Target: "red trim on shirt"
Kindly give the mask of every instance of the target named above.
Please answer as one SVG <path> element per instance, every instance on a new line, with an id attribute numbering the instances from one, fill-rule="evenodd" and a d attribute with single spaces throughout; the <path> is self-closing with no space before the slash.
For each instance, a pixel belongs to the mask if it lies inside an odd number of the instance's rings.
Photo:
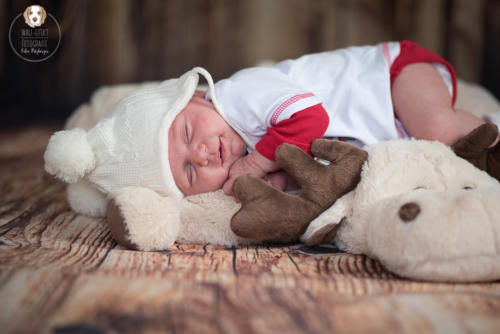
<path id="1" fill-rule="evenodd" d="M 302 110 L 295 113 L 288 119 L 282 121 L 267 130 L 267 134 L 263 136 L 261 140 L 256 145 L 256 150 L 265 157 L 271 160 L 275 161 L 275 152 L 278 146 L 284 143 L 289 143 L 297 146 L 312 156 L 310 149 L 312 141 L 319 138 L 322 138 L 328 127 L 329 121 L 328 115 L 321 104 L 318 104 Z"/>
<path id="2" fill-rule="evenodd" d="M 288 107 L 294 103 L 300 100 L 305 98 L 314 96 L 314 94 L 312 93 L 306 93 L 302 94 L 296 95 L 288 99 L 280 105 L 276 109 L 273 113 L 270 121 L 271 125 L 275 126 L 278 118 L 283 111 Z"/>
<path id="3" fill-rule="evenodd" d="M 399 136 L 399 138 L 408 138 L 408 137 L 403 130 L 397 120 L 396 119 L 394 123 Z"/>
<path id="4" fill-rule="evenodd" d="M 400 53 L 396 58 L 390 67 L 390 76 L 391 88 L 394 81 L 404 67 L 409 64 L 422 62 L 439 63 L 444 65 L 448 70 L 450 72 L 453 90 L 452 95 L 452 107 L 455 103 L 457 95 L 457 81 L 456 74 L 453 67 L 439 55 L 427 49 L 426 49 L 415 43 L 410 41 L 402 41 L 400 44 Z"/>
<path id="5" fill-rule="evenodd" d="M 390 53 L 389 46 L 387 42 L 386 42 L 382 44 L 383 53 L 387 63 L 389 66 L 389 68 L 392 64 Z"/>

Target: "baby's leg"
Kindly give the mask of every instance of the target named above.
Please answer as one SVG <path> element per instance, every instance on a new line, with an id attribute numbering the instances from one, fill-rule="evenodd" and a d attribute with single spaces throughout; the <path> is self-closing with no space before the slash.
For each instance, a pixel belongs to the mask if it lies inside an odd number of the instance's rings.
<path id="1" fill-rule="evenodd" d="M 498 136 L 489 148 L 485 149 L 481 144 L 486 138 L 468 140 L 484 129 L 483 127 L 470 133 L 485 121 L 463 110 L 453 108 L 451 98 L 445 83 L 438 72 L 430 63 L 415 63 L 405 67 L 394 81 L 392 89 L 392 99 L 396 114 L 409 134 L 418 139 L 437 140 L 449 145 L 459 142 L 454 148 L 456 154 L 472 163 L 477 167 L 488 172 L 492 176 L 500 181 L 500 145 Z M 458 140 L 467 135 L 462 141 Z M 493 137 L 496 131 L 493 128 Z"/>
<path id="2" fill-rule="evenodd" d="M 467 134 L 485 121 L 463 110 L 453 108 L 450 94 L 444 81 L 432 64 L 428 63 L 416 63 L 405 66 L 396 78 L 392 87 L 392 99 L 396 114 L 410 136 L 420 139 L 437 140 L 449 145 L 453 144 L 459 139 Z"/>

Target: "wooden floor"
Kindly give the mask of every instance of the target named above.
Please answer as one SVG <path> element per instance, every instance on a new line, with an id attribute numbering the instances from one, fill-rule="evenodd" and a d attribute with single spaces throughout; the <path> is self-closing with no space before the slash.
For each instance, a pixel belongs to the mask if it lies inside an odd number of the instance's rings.
<path id="1" fill-rule="evenodd" d="M 500 282 L 485 284 L 437 284 L 405 280 L 388 273 L 380 264 L 365 257 L 340 253 L 328 247 L 308 248 L 302 245 L 246 247 L 223 247 L 208 245 L 177 245 L 169 251 L 146 253 L 121 249 L 112 239 L 104 221 L 79 216 L 71 211 L 65 201 L 64 185 L 43 172 L 42 153 L 53 127 L 34 126 L 0 132 L 0 333 L 109 333 L 170 332 L 207 333 L 322 333 L 387 332 L 408 333 L 500 333 Z"/>

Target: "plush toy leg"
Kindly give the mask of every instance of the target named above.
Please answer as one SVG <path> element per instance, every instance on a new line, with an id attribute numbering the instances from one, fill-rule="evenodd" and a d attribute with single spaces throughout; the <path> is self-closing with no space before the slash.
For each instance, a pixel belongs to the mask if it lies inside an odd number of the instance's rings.
<path id="1" fill-rule="evenodd" d="M 311 150 L 317 157 L 329 160 L 331 164 L 326 166 L 318 162 L 298 148 L 292 145 L 286 144 L 281 145 L 276 152 L 276 162 L 297 181 L 301 189 L 298 195 L 293 195 L 282 192 L 274 188 L 265 182 L 252 176 L 243 176 L 237 179 L 233 186 L 233 193 L 242 202 L 242 207 L 233 217 L 231 221 L 231 228 L 235 234 L 241 237 L 267 241 L 286 242 L 297 240 L 304 232 L 311 220 L 332 205 L 336 199 L 354 188 L 359 183 L 361 167 L 367 156 L 366 152 L 352 145 L 340 142 L 325 140 L 318 140 L 313 143 Z"/>
<path id="2" fill-rule="evenodd" d="M 180 227 L 180 213 L 179 208 L 180 204 L 177 200 L 163 197 L 150 189 L 138 187 L 125 187 L 113 195 L 108 204 L 107 211 L 107 219 L 112 235 L 119 244 L 129 248 L 148 251 L 165 249 L 171 246 L 175 241 L 179 233 Z"/>
<path id="3" fill-rule="evenodd" d="M 490 148 L 491 144 L 494 142 L 498 135 L 498 129 L 493 123 L 485 123 L 475 129 L 455 143 L 452 148 L 456 155 L 470 162 L 478 168 L 487 172 L 493 177 L 500 181 L 500 142 L 493 147 Z"/>
<path id="4" fill-rule="evenodd" d="M 132 249 L 139 249 L 139 246 L 129 239 L 130 237 L 125 218 L 123 213 L 116 201 L 113 198 L 108 201 L 106 219 L 112 235 L 117 243 L 124 247 Z"/>
<path id="5" fill-rule="evenodd" d="M 329 244 L 333 240 L 336 235 L 337 231 L 340 226 L 340 223 L 337 224 L 331 223 L 323 226 L 314 232 L 311 236 L 307 238 L 305 242 L 307 246 L 312 246 L 324 244 Z"/>
<path id="6" fill-rule="evenodd" d="M 336 235 L 337 231 L 343 222 L 351 207 L 354 200 L 354 192 L 350 192 L 337 200 L 334 204 L 324 211 L 309 224 L 306 231 L 301 237 L 301 241 L 305 242 L 305 244 L 309 246 L 332 243 Z"/>

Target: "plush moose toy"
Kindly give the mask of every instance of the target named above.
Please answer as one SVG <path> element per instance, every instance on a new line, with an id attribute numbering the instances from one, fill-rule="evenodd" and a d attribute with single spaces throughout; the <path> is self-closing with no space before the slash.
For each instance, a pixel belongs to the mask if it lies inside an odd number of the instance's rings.
<path id="1" fill-rule="evenodd" d="M 325 166 L 291 145 L 281 146 L 276 153 L 278 164 L 297 180 L 302 189 L 296 194 L 289 194 L 278 191 L 262 181 L 246 175 L 235 182 L 234 192 L 242 204 L 238 204 L 220 191 L 190 196 L 180 199 L 162 197 L 151 189 L 140 187 L 124 187 L 106 196 L 93 189 L 83 179 L 69 185 L 68 198 L 71 208 L 80 213 L 96 216 L 106 215 L 114 238 L 122 245 L 141 250 L 166 249 L 174 243 L 209 243 L 231 245 L 275 241 L 285 242 L 301 240 L 311 245 L 334 242 L 342 249 L 354 253 L 362 253 L 377 259 L 390 270 L 400 275 L 412 278 L 445 281 L 480 281 L 500 279 L 500 185 L 498 181 L 455 154 L 452 149 L 440 143 L 414 140 L 387 142 L 370 146 L 363 150 L 341 142 L 318 140 L 312 144 L 313 155 L 331 162 Z M 497 134 L 497 128 L 488 123 L 474 131 L 454 147 L 455 152 L 480 168 L 484 168 L 484 153 Z"/>
<path id="2" fill-rule="evenodd" d="M 241 238 L 233 242 L 296 241 L 299 237 L 309 245 L 334 242 L 339 248 L 352 253 L 362 253 L 378 260 L 391 271 L 403 276 L 417 279 L 443 281 L 485 281 L 500 279 L 500 185 L 498 181 L 454 153 L 452 149 L 438 142 L 411 140 L 392 141 L 369 146 L 366 151 L 345 143 L 326 140 L 316 140 L 311 147 L 315 157 L 330 161 L 328 166 L 315 160 L 296 147 L 286 144 L 279 148 L 276 155 L 279 165 L 296 179 L 301 188 L 298 194 L 288 194 L 277 190 L 258 178 L 245 176 L 238 179 L 233 188 L 242 205 L 232 218 L 230 226 L 233 232 Z M 121 232 L 114 235 L 123 240 L 135 240 L 126 230 L 133 231 L 129 217 L 129 201 L 120 199 L 108 206 L 111 226 L 121 226 Z M 467 136 L 454 147 L 456 151 L 481 145 L 486 149 L 499 133 L 493 124 L 485 124 Z M 196 220 L 191 212 L 191 220 L 184 221 L 186 228 Z M 193 210 L 194 202 L 190 202 L 191 208 L 183 213 Z M 210 227 L 196 224 L 197 229 Z M 216 216 L 227 223 L 227 217 Z M 212 220 L 206 216 L 202 219 Z"/>
<path id="3" fill-rule="evenodd" d="M 311 223 L 301 239 L 310 244 L 333 242 L 341 249 L 352 253 L 365 254 L 380 261 L 388 269 L 402 276 L 426 280 L 463 282 L 496 280 L 500 277 L 500 185 L 498 181 L 458 156 L 448 147 L 438 142 L 413 140 L 381 143 L 367 148 L 368 158 L 363 167 L 361 180 L 356 189 L 340 199 Z M 458 142 L 453 149 L 462 154 L 472 147 L 487 149 L 499 133 L 494 125 L 486 123 Z M 338 230 L 334 239 L 331 231 Z"/>

